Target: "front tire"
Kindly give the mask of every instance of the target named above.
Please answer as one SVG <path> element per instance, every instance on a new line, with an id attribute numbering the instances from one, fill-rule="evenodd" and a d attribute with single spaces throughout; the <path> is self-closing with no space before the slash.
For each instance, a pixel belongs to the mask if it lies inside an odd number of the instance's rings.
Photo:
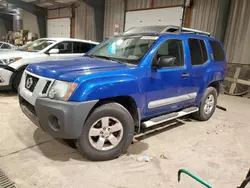
<path id="1" fill-rule="evenodd" d="M 198 111 L 194 114 L 193 115 L 194 118 L 201 121 L 206 121 L 210 119 L 214 112 L 217 104 L 217 97 L 218 95 L 216 89 L 213 87 L 208 87 L 205 92 L 201 100 L 201 102 L 199 106 L 199 111 Z"/>
<path id="2" fill-rule="evenodd" d="M 108 103 L 96 108 L 93 112 L 88 118 L 86 122 L 83 127 L 82 135 L 76 142 L 76 146 L 82 155 L 90 160 L 95 161 L 99 161 L 110 160 L 118 157 L 125 152 L 132 142 L 134 134 L 134 121 L 130 113 L 121 105 L 117 103 Z"/>

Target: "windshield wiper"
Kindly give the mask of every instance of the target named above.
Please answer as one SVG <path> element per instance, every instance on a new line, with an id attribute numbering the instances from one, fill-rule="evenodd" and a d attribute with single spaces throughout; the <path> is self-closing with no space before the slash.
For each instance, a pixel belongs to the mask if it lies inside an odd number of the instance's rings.
<path id="1" fill-rule="evenodd" d="M 105 59 L 112 61 L 114 61 L 120 63 L 122 63 L 120 61 L 112 57 L 108 56 L 92 55 L 85 55 L 88 57 L 94 58 L 95 57 Z"/>

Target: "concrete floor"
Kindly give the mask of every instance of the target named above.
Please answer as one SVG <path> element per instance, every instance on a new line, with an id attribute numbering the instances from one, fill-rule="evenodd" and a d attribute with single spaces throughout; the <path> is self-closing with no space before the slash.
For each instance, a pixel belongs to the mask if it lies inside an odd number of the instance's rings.
<path id="1" fill-rule="evenodd" d="M 213 117 L 209 121 L 205 122 L 187 121 L 157 133 L 141 138 L 139 143 L 131 145 L 127 154 L 115 160 L 106 162 L 91 162 L 86 160 L 74 149 L 68 146 L 59 140 L 54 139 L 34 126 L 22 113 L 18 105 L 17 96 L 0 93 L 0 125 L 1 129 L 0 144 L 0 166 L 19 187 L 27 188 L 42 187 L 58 187 L 93 188 L 97 187 L 108 188 L 130 188 L 134 187 L 138 188 L 165 187 L 203 187 L 184 175 L 180 184 L 177 183 L 177 171 L 181 168 L 185 168 L 198 175 L 215 187 L 226 188 L 238 186 L 245 176 L 250 166 L 250 131 L 249 127 L 250 117 L 250 100 L 244 98 L 224 96 L 220 96 L 219 100 L 219 104 L 227 108 L 227 112 L 217 109 Z M 153 156 L 153 160 L 149 162 L 137 162 L 136 157 L 143 155 Z M 159 157 L 162 155 L 166 156 L 163 158 Z"/>

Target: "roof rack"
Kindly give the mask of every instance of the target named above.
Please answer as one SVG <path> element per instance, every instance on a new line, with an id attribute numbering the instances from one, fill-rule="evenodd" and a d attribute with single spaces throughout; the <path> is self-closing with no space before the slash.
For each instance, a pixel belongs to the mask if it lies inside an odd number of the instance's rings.
<path id="1" fill-rule="evenodd" d="M 193 33 L 202 35 L 211 36 L 211 33 L 199 30 L 189 28 L 177 26 L 170 25 L 166 27 L 161 33 L 170 32 L 177 33 L 175 32 L 186 33 Z"/>
<path id="2" fill-rule="evenodd" d="M 123 35 L 143 34 L 147 33 L 148 34 L 152 34 L 157 35 L 155 34 L 170 33 L 193 33 L 201 35 L 211 36 L 211 33 L 199 30 L 188 28 L 178 26 L 170 25 L 159 25 L 157 26 L 147 26 L 135 27 L 131 28 L 123 33 Z"/>

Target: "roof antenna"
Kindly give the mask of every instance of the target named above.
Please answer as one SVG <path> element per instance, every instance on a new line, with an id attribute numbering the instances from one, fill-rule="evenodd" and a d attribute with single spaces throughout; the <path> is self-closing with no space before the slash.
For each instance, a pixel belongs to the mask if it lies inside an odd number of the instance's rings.
<path id="1" fill-rule="evenodd" d="M 180 29 L 180 32 L 182 32 L 182 27 L 184 27 L 184 21 L 186 9 L 186 0 L 184 0 L 183 6 L 182 17 Z"/>

